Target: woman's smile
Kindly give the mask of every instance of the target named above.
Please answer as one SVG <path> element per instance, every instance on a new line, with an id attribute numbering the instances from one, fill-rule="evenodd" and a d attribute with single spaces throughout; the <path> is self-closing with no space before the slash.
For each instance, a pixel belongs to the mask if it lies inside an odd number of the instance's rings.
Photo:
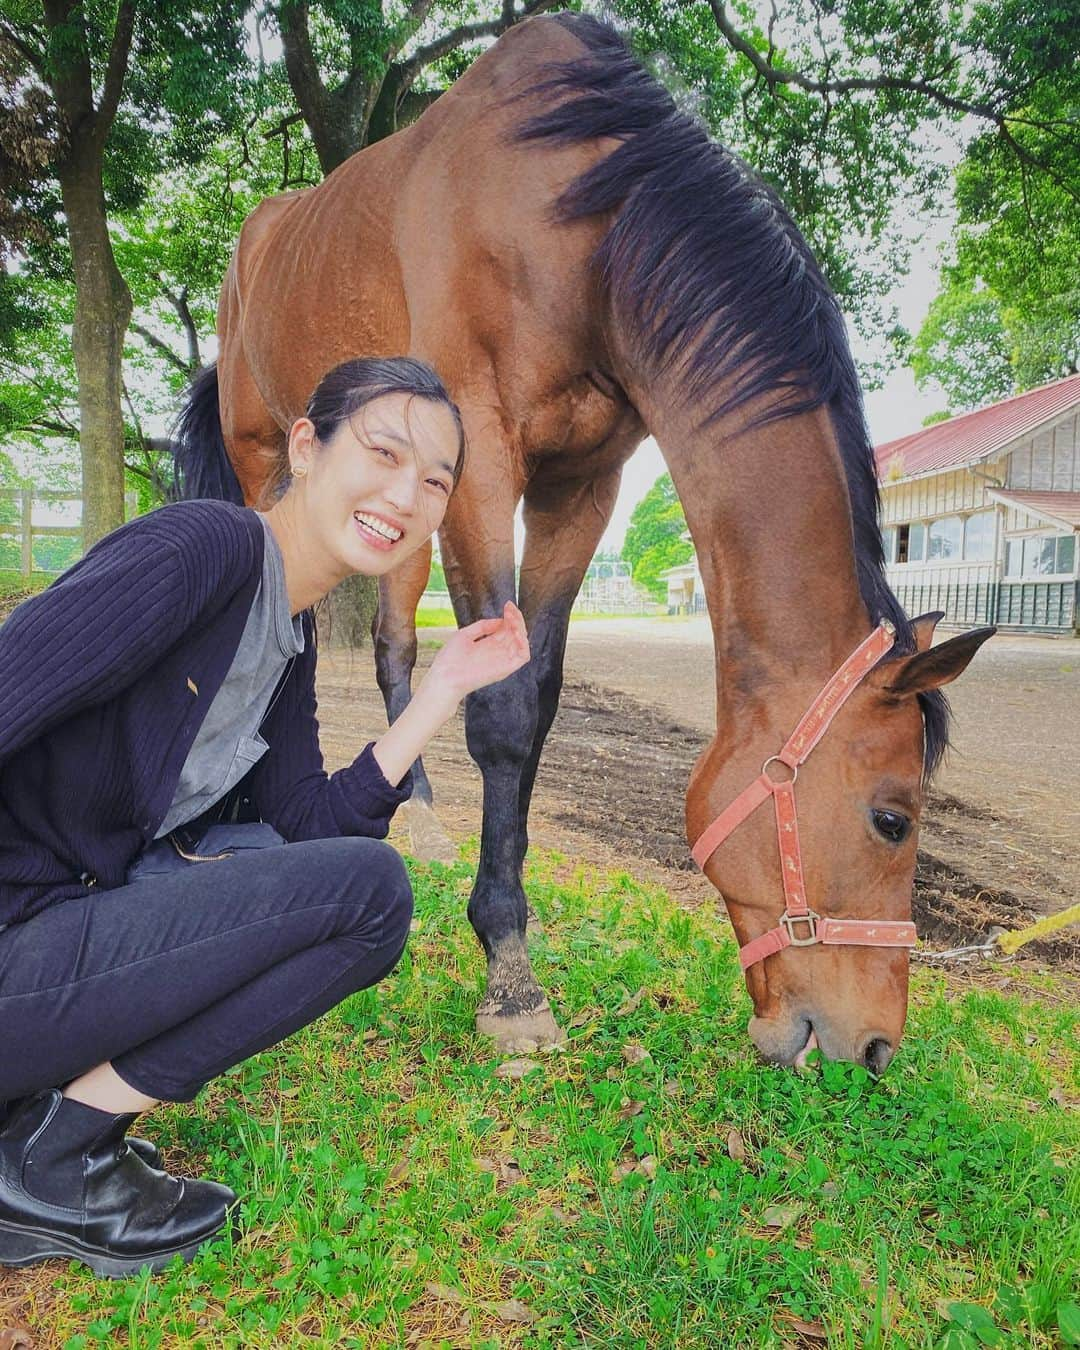
<path id="1" fill-rule="evenodd" d="M 384 515 L 366 511 L 353 512 L 353 519 L 356 530 L 365 542 L 382 551 L 388 551 L 405 536 L 405 528 Z"/>

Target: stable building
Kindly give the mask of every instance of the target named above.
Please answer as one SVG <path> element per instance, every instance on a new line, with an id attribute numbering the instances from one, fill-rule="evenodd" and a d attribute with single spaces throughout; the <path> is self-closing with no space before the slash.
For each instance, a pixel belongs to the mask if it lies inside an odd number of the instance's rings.
<path id="1" fill-rule="evenodd" d="M 1080 625 L 1080 374 L 928 427 L 875 448 L 888 581 L 908 615 L 942 609 L 948 622 L 961 625 L 992 623 L 1011 630 L 1075 635 Z"/>

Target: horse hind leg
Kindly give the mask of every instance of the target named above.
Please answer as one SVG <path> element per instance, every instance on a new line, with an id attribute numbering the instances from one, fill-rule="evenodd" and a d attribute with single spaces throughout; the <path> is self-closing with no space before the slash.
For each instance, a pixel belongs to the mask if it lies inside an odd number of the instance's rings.
<path id="1" fill-rule="evenodd" d="M 432 546 L 429 540 L 411 557 L 379 580 L 379 604 L 372 628 L 377 680 L 383 696 L 389 723 L 393 723 L 409 703 L 411 696 L 411 681 L 417 654 L 415 611 L 429 578 Z M 421 861 L 454 862 L 457 857 L 456 848 L 435 814 L 431 785 L 421 759 L 417 758 L 412 767 L 413 791 L 403 809 L 410 835 L 410 853 Z"/>
<path id="2" fill-rule="evenodd" d="M 563 670 L 570 612 L 616 503 L 621 477 L 621 466 L 592 481 L 542 485 L 533 483 L 525 494 L 524 513 L 526 544 L 520 572 L 521 605 L 530 637 L 531 664 L 537 688 L 537 722 L 533 741 L 522 771 L 518 803 L 519 822 L 518 839 L 523 865 L 528 846 L 528 820 L 531 800 L 543 747 L 557 712 L 563 680 Z"/>

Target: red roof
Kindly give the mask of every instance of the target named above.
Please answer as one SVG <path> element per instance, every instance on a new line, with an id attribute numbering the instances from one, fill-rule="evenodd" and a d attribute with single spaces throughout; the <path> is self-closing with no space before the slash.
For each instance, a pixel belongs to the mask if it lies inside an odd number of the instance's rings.
<path id="1" fill-rule="evenodd" d="M 1074 375 L 978 410 L 955 417 L 875 447 L 875 457 L 879 479 L 884 480 L 965 465 L 988 457 L 1065 413 L 1075 405 L 1080 406 L 1080 375 Z"/>
<path id="2" fill-rule="evenodd" d="M 987 492 L 991 498 L 1027 511 L 1033 514 L 1069 528 L 1080 528 L 1080 492 L 1025 491 L 991 489 Z"/>

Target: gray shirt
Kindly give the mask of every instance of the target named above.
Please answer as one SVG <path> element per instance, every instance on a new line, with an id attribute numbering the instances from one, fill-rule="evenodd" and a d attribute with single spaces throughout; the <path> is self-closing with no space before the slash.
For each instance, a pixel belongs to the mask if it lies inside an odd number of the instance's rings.
<path id="1" fill-rule="evenodd" d="M 160 838 L 176 827 L 193 820 L 225 795 L 269 749 L 258 731 L 279 680 L 289 660 L 304 650 L 305 641 L 300 616 L 291 617 L 280 548 L 264 516 L 259 515 L 266 535 L 262 576 L 236 654 L 197 734 L 183 767 L 171 806 L 155 837 Z"/>

